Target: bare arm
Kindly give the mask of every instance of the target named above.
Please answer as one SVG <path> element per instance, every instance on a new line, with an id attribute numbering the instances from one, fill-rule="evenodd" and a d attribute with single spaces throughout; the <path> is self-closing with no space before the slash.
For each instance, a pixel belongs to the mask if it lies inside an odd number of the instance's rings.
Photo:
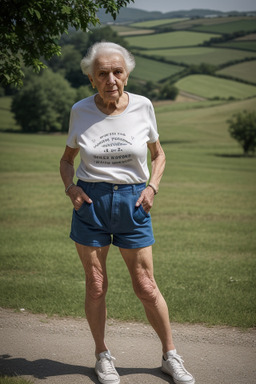
<path id="1" fill-rule="evenodd" d="M 92 201 L 83 191 L 81 188 L 76 186 L 77 185 L 72 185 L 75 171 L 74 168 L 74 161 L 80 149 L 76 149 L 66 146 L 64 153 L 60 161 L 60 172 L 65 188 L 65 189 L 69 187 L 67 194 L 70 198 L 76 210 L 80 208 L 84 201 L 91 203 Z"/>
<path id="2" fill-rule="evenodd" d="M 154 196 L 154 192 L 153 187 L 158 192 L 159 185 L 165 168 L 166 159 L 165 158 L 165 154 L 159 141 L 147 144 L 151 154 L 151 176 L 149 184 L 152 184 L 153 188 L 149 187 L 147 187 L 142 193 L 136 204 L 137 208 L 141 203 L 145 212 L 149 212 L 153 205 Z"/>

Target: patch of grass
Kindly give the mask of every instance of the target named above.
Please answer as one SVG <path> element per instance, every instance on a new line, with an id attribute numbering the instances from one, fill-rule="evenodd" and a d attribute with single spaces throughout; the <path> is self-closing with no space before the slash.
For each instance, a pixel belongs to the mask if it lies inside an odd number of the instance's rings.
<path id="1" fill-rule="evenodd" d="M 142 36 L 128 37 L 124 39 L 130 44 L 128 45 L 135 47 L 141 47 L 144 49 L 167 48 L 176 47 L 191 46 L 195 46 L 201 44 L 205 41 L 209 40 L 213 37 L 217 36 L 212 34 L 193 32 L 181 31 L 179 32 L 170 32 L 158 34 L 147 36 Z"/>
<path id="2" fill-rule="evenodd" d="M 174 29 L 180 29 L 185 30 L 183 29 L 188 29 L 200 26 L 209 26 L 213 25 L 215 26 L 232 22 L 236 21 L 235 22 L 243 20 L 255 20 L 255 18 L 253 17 L 243 16 L 239 17 L 235 16 L 237 17 L 226 17 L 208 18 L 194 19 L 190 19 L 186 21 L 182 21 L 179 23 L 175 23 L 173 26 Z"/>
<path id="3" fill-rule="evenodd" d="M 121 36 L 134 35 L 140 35 L 153 33 L 155 31 L 152 29 L 138 29 L 131 26 L 124 25 L 112 25 L 111 28 Z"/>
<path id="4" fill-rule="evenodd" d="M 210 324 L 224 324 L 241 327 L 255 327 L 255 306 L 256 300 L 254 287 L 256 266 L 255 255 L 256 246 L 255 231 L 256 158 L 244 158 L 238 145 L 228 134 L 226 121 L 233 113 L 244 109 L 255 110 L 255 99 L 215 106 L 211 104 L 200 109 L 198 104 L 192 109 L 158 106 L 156 112 L 161 140 L 167 157 L 167 164 L 160 191 L 155 200 L 152 214 L 156 243 L 153 247 L 156 278 L 169 306 L 172 321 L 195 322 Z M 69 199 L 65 196 L 58 170 L 60 158 L 65 146 L 66 135 L 26 135 L 1 133 L 0 165 L 1 180 L 0 191 L 1 212 L 0 245 L 1 259 L 0 306 L 51 314 L 83 316 L 84 285 L 84 274 L 73 243 L 69 238 L 69 232 L 72 209 Z M 118 250 L 112 246 L 108 259 L 109 291 L 107 296 L 109 316 L 123 320 L 146 321 L 143 309 L 133 292 L 128 272 Z"/>
<path id="5" fill-rule="evenodd" d="M 256 41 L 232 41 L 224 43 L 218 44 L 216 45 L 223 48 L 225 47 L 233 49 L 238 49 L 250 51 L 256 51 Z"/>
<path id="6" fill-rule="evenodd" d="M 189 20 L 188 18 L 172 18 L 168 19 L 164 19 L 152 20 L 141 22 L 131 24 L 131 26 L 135 27 L 144 28 L 153 28 L 165 25 L 170 25 L 179 22 Z"/>
<path id="7" fill-rule="evenodd" d="M 0 384 L 32 384 L 32 381 L 17 377 L 0 376 Z"/>
<path id="8" fill-rule="evenodd" d="M 212 33 L 210 32 L 224 34 L 226 33 L 229 34 L 241 31 L 248 32 L 255 31 L 255 26 L 256 18 L 251 18 L 253 19 L 242 20 L 238 20 L 220 24 L 219 23 L 214 25 L 204 25 L 193 28 L 193 30 Z"/>
<path id="9" fill-rule="evenodd" d="M 243 80 L 254 83 L 256 83 L 256 75 L 255 77 L 256 69 L 256 60 L 251 61 L 245 62 L 230 66 L 216 72 L 218 74 L 229 76 Z"/>
<path id="10" fill-rule="evenodd" d="M 182 71 L 185 68 L 183 67 L 165 63 L 162 63 L 155 60 L 152 60 L 135 55 L 136 65 L 134 70 L 130 76 L 133 77 L 144 80 L 156 82 L 169 77 Z"/>
<path id="11" fill-rule="evenodd" d="M 203 63 L 211 64 L 217 66 L 233 61 L 243 60 L 246 58 L 256 58 L 256 53 L 254 52 L 245 51 L 232 49 L 225 49 L 213 47 L 193 47 L 189 48 L 163 49 L 150 49 L 143 51 L 144 56 L 145 55 L 161 58 L 175 62 L 179 64 L 183 63 L 189 65 L 199 65 Z"/>
<path id="12" fill-rule="evenodd" d="M 238 99 L 248 98 L 249 97 L 256 96 L 256 86 L 240 83 L 230 80 L 217 78 L 212 76 L 204 75 L 190 75 L 180 80 L 175 84 L 177 88 L 182 90 L 208 99 L 217 97 L 227 99 L 232 97 Z"/>
<path id="13" fill-rule="evenodd" d="M 159 113 L 169 112 L 174 111 L 187 111 L 193 109 L 199 109 L 212 107 L 216 106 L 220 104 L 223 105 L 225 101 L 221 100 L 205 100 L 203 101 L 192 101 L 184 102 L 158 101 L 153 103 Z M 227 104 L 231 101 L 226 101 Z"/>
<path id="14" fill-rule="evenodd" d="M 0 129 L 3 130 L 19 130 L 20 128 L 16 123 L 14 116 L 10 111 L 11 103 L 11 97 L 0 97 L 0 110 L 1 118 Z"/>

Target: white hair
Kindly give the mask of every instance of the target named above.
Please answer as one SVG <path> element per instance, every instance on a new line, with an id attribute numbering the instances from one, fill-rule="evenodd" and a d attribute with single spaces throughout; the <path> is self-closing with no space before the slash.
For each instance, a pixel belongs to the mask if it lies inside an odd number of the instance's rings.
<path id="1" fill-rule="evenodd" d="M 130 52 L 120 45 L 115 43 L 109 42 L 97 42 L 91 46 L 86 55 L 81 62 L 81 66 L 82 72 L 86 75 L 93 75 L 93 67 L 95 59 L 99 56 L 105 53 L 110 54 L 114 53 L 122 56 L 124 60 L 127 72 L 130 73 L 134 69 L 135 65 L 135 60 L 133 56 Z"/>

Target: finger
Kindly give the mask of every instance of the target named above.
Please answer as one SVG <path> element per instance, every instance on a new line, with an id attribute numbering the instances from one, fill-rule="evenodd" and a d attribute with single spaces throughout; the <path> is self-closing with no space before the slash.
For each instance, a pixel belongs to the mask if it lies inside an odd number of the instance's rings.
<path id="1" fill-rule="evenodd" d="M 82 197 L 84 201 L 90 204 L 92 203 L 92 201 L 90 197 L 84 193 L 83 193 L 81 197 Z"/>
<path id="2" fill-rule="evenodd" d="M 137 207 L 139 207 L 141 204 L 144 198 L 142 195 L 141 195 L 137 201 L 135 205 Z"/>

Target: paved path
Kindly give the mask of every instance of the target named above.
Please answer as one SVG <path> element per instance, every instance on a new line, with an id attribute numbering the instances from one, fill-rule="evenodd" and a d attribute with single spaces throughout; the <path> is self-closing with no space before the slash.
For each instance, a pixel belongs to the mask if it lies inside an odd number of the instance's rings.
<path id="1" fill-rule="evenodd" d="M 0 370 L 2 374 L 22 376 L 37 384 L 85 384 L 98 383 L 94 373 L 94 345 L 85 319 L 61 318 L 49 318 L 44 315 L 34 315 L 24 312 L 17 313 L 11 310 L 0 309 Z M 173 324 L 173 333 L 176 347 L 186 362 L 185 366 L 196 377 L 196 384 L 256 384 L 256 330 L 252 330 L 243 332 L 236 329 L 225 327 L 216 327 L 210 328 L 199 325 L 185 325 Z M 116 358 L 116 366 L 121 378 L 121 384 L 155 384 L 174 383 L 171 379 L 160 371 L 161 353 L 161 346 L 150 326 L 141 324 L 125 323 L 109 320 L 107 327 L 107 341 L 112 353 Z"/>

